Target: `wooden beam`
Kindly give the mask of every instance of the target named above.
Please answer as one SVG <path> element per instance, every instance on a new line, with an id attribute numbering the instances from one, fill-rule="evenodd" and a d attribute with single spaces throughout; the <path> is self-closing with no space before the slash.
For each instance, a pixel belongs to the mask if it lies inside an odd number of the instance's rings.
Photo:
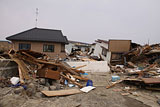
<path id="1" fill-rule="evenodd" d="M 71 69 L 74 69 L 72 70 L 77 69 L 87 66 L 88 65 L 83 65 L 79 66 Z"/>
<path id="2" fill-rule="evenodd" d="M 120 80 L 108 86 L 105 87 L 108 89 L 110 88 L 123 81 L 124 80 Z"/>
<path id="3" fill-rule="evenodd" d="M 80 88 L 84 87 L 79 83 L 78 83 L 75 81 L 66 76 L 62 74 L 60 74 L 61 76 L 70 81 L 74 84 L 80 87 Z"/>
<path id="4" fill-rule="evenodd" d="M 86 81 L 88 81 L 88 78 L 81 77 L 76 75 L 72 75 L 74 78 Z"/>
<path id="5" fill-rule="evenodd" d="M 69 67 L 64 65 L 63 63 L 58 63 L 61 65 L 58 65 L 70 73 L 76 75 L 81 75 L 79 74 L 73 70 Z"/>
<path id="6" fill-rule="evenodd" d="M 24 80 L 21 69 L 19 66 L 18 68 L 20 80 L 20 83 L 23 84 L 24 84 Z"/>
<path id="7" fill-rule="evenodd" d="M 23 78 L 28 79 L 29 79 L 28 68 L 27 70 L 26 64 L 22 61 L 24 60 L 20 60 L 12 55 L 13 54 L 9 54 L 9 56 L 10 56 L 12 60 L 16 62 L 20 68 L 22 72 L 21 72 L 23 76 Z"/>

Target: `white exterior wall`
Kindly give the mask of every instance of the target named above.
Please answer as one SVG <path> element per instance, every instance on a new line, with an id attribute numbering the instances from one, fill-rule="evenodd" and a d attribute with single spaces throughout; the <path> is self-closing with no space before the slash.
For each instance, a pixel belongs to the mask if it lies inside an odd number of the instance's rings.
<path id="1" fill-rule="evenodd" d="M 95 49 L 95 45 L 91 45 L 89 53 L 93 50 L 91 49 Z"/>
<path id="2" fill-rule="evenodd" d="M 65 50 L 67 54 L 70 54 L 72 50 L 72 47 L 74 47 L 74 44 L 70 43 L 66 45 L 65 46 Z"/>
<path id="3" fill-rule="evenodd" d="M 109 63 L 110 63 L 111 55 L 111 51 L 110 53 L 108 50 L 107 55 L 106 57 L 102 55 L 101 55 L 103 59 L 104 60 L 108 62 Z"/>
<path id="4" fill-rule="evenodd" d="M 106 61 L 85 61 L 81 62 L 83 61 L 77 62 L 78 61 L 74 62 L 67 62 L 67 64 L 68 64 L 72 67 L 76 67 L 84 65 L 87 65 L 81 68 L 78 69 L 81 70 L 82 70 L 86 72 L 109 72 L 110 71 L 110 67 L 108 66 L 108 62 Z"/>
<path id="5" fill-rule="evenodd" d="M 102 47 L 106 47 L 104 48 L 108 49 L 108 44 L 107 43 L 103 43 L 102 41 L 102 43 L 96 42 L 96 44 L 94 48 L 94 53 L 91 55 L 99 57 L 100 54 L 103 59 L 104 60 L 108 62 L 109 64 L 111 56 L 111 52 L 109 52 L 108 50 L 107 55 L 106 57 L 102 55 Z"/>
<path id="6" fill-rule="evenodd" d="M 100 43 L 96 43 L 93 54 L 91 55 L 99 57 L 99 54 L 101 54 L 102 50 Z"/>
<path id="7" fill-rule="evenodd" d="M 102 47 L 105 47 L 106 49 L 108 49 L 108 44 L 105 43 L 98 43 L 97 41 L 94 49 L 94 53 L 93 54 L 94 56 L 98 56 L 99 57 L 99 53 L 100 55 L 102 54 Z M 103 46 L 101 47 L 101 46 Z"/>
<path id="8" fill-rule="evenodd" d="M 84 52 L 85 52 L 86 48 L 87 47 L 81 47 L 81 51 Z"/>
<path id="9" fill-rule="evenodd" d="M 65 46 L 66 53 L 70 54 L 72 50 L 72 47 L 74 49 L 78 49 L 78 48 L 74 43 L 70 43 L 66 45 Z M 85 52 L 86 48 L 87 47 L 81 47 L 81 51 L 84 52 Z"/>

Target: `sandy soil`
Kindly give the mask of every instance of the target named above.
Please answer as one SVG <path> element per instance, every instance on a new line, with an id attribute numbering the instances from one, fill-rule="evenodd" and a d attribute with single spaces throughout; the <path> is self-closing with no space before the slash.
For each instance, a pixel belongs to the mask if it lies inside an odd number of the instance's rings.
<path id="1" fill-rule="evenodd" d="M 89 73 L 89 74 L 87 77 L 93 80 L 93 83 L 96 88 L 88 93 L 82 93 L 74 95 L 59 97 L 43 97 L 40 92 L 36 93 L 37 94 L 33 97 L 28 97 L 22 93 L 20 94 L 14 94 L 13 92 L 13 88 L 8 88 L 8 87 L 0 89 L 0 107 L 137 107 L 147 107 L 151 106 L 156 107 L 160 106 L 156 102 L 160 94 L 158 92 L 154 92 L 143 90 L 136 90 L 136 91 L 140 96 L 132 96 L 134 95 L 122 96 L 120 93 L 122 92 L 116 92 L 112 90 L 115 89 L 119 89 L 124 88 L 124 85 L 123 84 L 119 84 L 112 88 L 108 89 L 105 88 L 107 84 L 107 82 L 106 81 L 110 79 L 110 74 L 106 73 Z"/>

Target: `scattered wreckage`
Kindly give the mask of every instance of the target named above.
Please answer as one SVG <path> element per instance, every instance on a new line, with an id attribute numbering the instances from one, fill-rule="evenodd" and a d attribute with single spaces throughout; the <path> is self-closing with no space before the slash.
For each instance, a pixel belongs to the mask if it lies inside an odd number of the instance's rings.
<path id="1" fill-rule="evenodd" d="M 71 67 L 65 63 L 58 60 L 53 61 L 47 59 L 49 57 L 44 54 L 37 52 L 26 50 L 22 50 L 18 51 L 10 50 L 7 55 L 6 53 L 4 58 L 4 54 L 1 58 L 5 59 L 5 57 L 9 58 L 17 64 L 18 73 L 17 74 L 16 72 L 14 77 L 1 77 L 0 79 L 0 83 L 1 81 L 0 87 L 10 86 L 13 87 L 17 87 L 21 86 L 24 88 L 20 88 L 26 90 L 26 92 L 28 96 L 32 96 L 34 93 L 32 92 L 41 91 L 44 95 L 49 96 L 57 96 L 74 94 L 78 93 L 83 91 L 84 90 L 80 91 L 79 89 L 58 90 L 57 90 L 68 85 L 70 87 L 78 87 L 82 89 L 85 88 L 83 84 L 89 80 L 89 79 L 83 76 L 83 75 L 85 72 L 81 70 L 79 70 L 77 69 L 85 66 L 85 65 L 74 68 Z M 92 90 L 90 87 L 87 89 Z M 45 88 L 47 88 L 45 91 L 44 87 Z M 43 89 L 41 89 L 42 87 L 43 87 Z"/>
<path id="2" fill-rule="evenodd" d="M 89 79 L 84 76 L 85 72 L 83 70 L 79 70 L 79 68 L 85 67 L 87 65 L 83 65 L 76 67 L 71 67 L 66 63 L 58 60 L 52 61 L 54 60 L 50 60 L 47 58 L 49 57 L 44 54 L 32 51 L 21 50 L 19 51 L 10 50 L 8 54 L 2 55 L 1 54 L 1 59 L 10 58 L 12 61 L 16 62 L 18 69 L 18 73 L 14 73 L 15 77 L 19 77 L 18 78 L 10 77 L 11 78 L 1 77 L 0 80 L 0 86 L 3 87 L 7 86 L 16 87 L 22 86 L 21 89 L 25 90 L 27 95 L 30 96 L 34 95 L 36 91 L 40 92 L 47 96 L 57 96 L 70 95 L 79 93 L 83 92 L 87 92 L 95 88 L 92 83 Z M 160 80 L 160 44 L 155 44 L 157 45 L 150 45 L 140 46 L 131 50 L 123 55 L 123 61 L 124 65 L 115 65 L 117 66 L 109 65 L 110 69 L 113 74 L 112 79 L 112 84 L 110 81 L 106 81 L 109 85 L 105 87 L 108 89 L 119 83 L 123 83 L 131 85 L 135 85 L 141 88 L 149 89 L 154 90 L 160 90 L 160 84 L 159 86 Z M 78 60 L 84 61 L 84 59 L 88 61 L 95 61 L 87 57 L 85 59 L 85 55 Z M 65 89 L 63 88 L 67 86 L 71 87 L 75 86 L 80 88 L 71 89 Z M 89 87 L 85 87 L 84 88 L 86 81 Z M 16 94 L 17 93 L 17 89 L 15 89 Z M 122 95 L 127 95 L 124 93 L 122 93 Z M 125 87 L 127 91 L 129 89 Z M 117 76 L 120 75 L 122 76 Z"/>
<path id="3" fill-rule="evenodd" d="M 159 86 L 160 80 L 160 44 L 156 44 L 154 45 L 150 45 L 140 46 L 128 52 L 123 55 L 124 61 L 123 60 L 124 65 L 109 66 L 111 67 L 111 72 L 123 75 L 123 79 L 117 79 L 117 81 L 112 84 L 111 84 L 106 87 L 107 89 L 121 82 L 138 86 L 142 88 L 154 90 L 160 90 L 160 84 Z"/>

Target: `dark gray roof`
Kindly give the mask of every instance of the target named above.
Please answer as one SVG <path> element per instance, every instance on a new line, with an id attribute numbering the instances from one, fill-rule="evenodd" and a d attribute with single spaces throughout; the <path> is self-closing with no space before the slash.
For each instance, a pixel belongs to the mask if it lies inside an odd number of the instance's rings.
<path id="1" fill-rule="evenodd" d="M 9 40 L 13 41 L 11 40 L 26 41 L 39 41 L 44 42 L 42 41 L 47 42 L 55 42 L 64 43 L 68 43 L 67 37 L 62 34 L 61 30 L 46 29 L 38 28 L 34 28 L 30 29 L 26 31 L 10 36 L 5 39 Z"/>

